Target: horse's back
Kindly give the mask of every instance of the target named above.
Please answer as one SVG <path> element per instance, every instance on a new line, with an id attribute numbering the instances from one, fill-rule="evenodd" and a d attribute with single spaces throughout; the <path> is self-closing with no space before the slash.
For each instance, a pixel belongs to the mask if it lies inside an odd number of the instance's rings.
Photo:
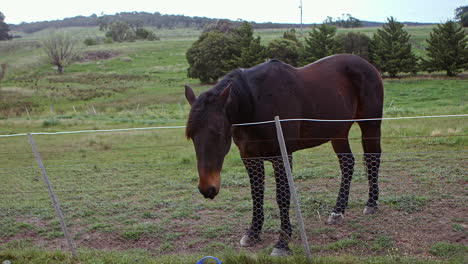
<path id="1" fill-rule="evenodd" d="M 338 108 L 343 105 L 353 112 L 351 118 L 377 118 L 382 117 L 383 95 L 383 84 L 379 72 L 370 63 L 358 56 L 349 54 L 340 54 L 324 58 L 301 68 L 297 69 L 299 76 L 303 80 L 307 90 L 312 95 L 321 97 L 325 100 L 327 104 L 332 103 Z M 334 102 L 326 100 L 333 97 L 339 98 L 339 100 Z"/>
<path id="2" fill-rule="evenodd" d="M 277 115 L 282 119 L 302 118 L 307 119 L 318 119 L 347 120 L 359 118 L 378 118 L 382 116 L 383 93 L 382 83 L 379 72 L 369 63 L 355 55 L 343 54 L 325 58 L 301 68 L 295 68 L 279 61 L 270 61 L 244 71 L 243 75 L 251 93 L 255 106 L 250 116 L 249 122 L 255 122 L 271 120 Z M 324 143 L 334 138 L 345 137 L 352 123 L 348 122 L 316 122 L 301 121 L 284 123 L 283 130 L 286 137 L 296 139 L 288 143 L 288 150 L 293 151 L 316 146 Z M 275 137 L 266 126 L 260 126 L 235 129 L 234 138 L 239 147 L 239 138 L 258 139 L 266 139 Z M 249 149 L 261 149 L 250 144 Z M 277 149 L 271 145 L 273 154 Z M 262 150 L 267 151 L 263 145 Z M 239 133 L 242 131 L 248 134 Z"/>

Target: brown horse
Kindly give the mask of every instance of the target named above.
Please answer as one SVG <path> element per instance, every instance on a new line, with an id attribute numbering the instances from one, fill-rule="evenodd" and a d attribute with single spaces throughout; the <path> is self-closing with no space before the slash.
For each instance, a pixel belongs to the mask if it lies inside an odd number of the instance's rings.
<path id="1" fill-rule="evenodd" d="M 186 129 L 186 137 L 193 139 L 198 165 L 199 181 L 198 188 L 205 198 L 213 199 L 218 193 L 220 188 L 220 174 L 225 156 L 229 151 L 232 137 L 239 150 L 250 179 L 253 202 L 253 216 L 251 226 L 241 240 L 241 246 L 250 246 L 259 241 L 264 219 L 263 210 L 264 182 L 264 160 L 273 161 L 273 157 L 280 156 L 280 149 L 276 139 L 274 124 L 239 126 L 232 126 L 238 124 L 273 120 L 276 115 L 285 120 L 290 118 L 342 120 L 363 119 L 378 119 L 369 121 L 358 121 L 362 134 L 362 140 L 369 184 L 369 199 L 364 210 L 365 215 L 376 212 L 379 191 L 377 182 L 380 163 L 380 131 L 383 101 L 383 85 L 379 72 L 370 64 L 356 55 L 342 54 L 325 58 L 301 68 L 296 68 L 276 60 L 272 60 L 249 69 L 240 69 L 230 72 L 213 88 L 203 93 L 197 99 L 191 87 L 185 86 L 185 95 L 191 107 Z M 338 157 L 342 175 L 340 189 L 334 210 L 328 220 L 329 224 L 341 223 L 348 201 L 349 189 L 354 167 L 354 159 L 348 140 L 348 133 L 353 121 L 325 122 L 295 121 L 282 124 L 288 152 L 290 156 L 294 151 L 317 146 L 330 141 Z M 272 255 L 283 255 L 289 252 L 288 242 L 292 232 L 289 216 L 290 195 L 283 164 L 274 167 L 276 183 L 277 202 L 280 210 L 281 228 L 280 236 Z"/>

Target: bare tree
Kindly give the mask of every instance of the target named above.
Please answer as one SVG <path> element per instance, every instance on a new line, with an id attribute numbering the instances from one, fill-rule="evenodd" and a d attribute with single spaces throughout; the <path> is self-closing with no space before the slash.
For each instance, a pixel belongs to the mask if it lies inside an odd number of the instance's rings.
<path id="1" fill-rule="evenodd" d="M 56 32 L 52 32 L 46 39 L 42 41 L 42 45 L 50 61 L 53 65 L 57 66 L 57 70 L 59 74 L 62 74 L 65 66 L 72 62 L 78 55 L 78 40 L 74 38 L 67 34 Z"/>
<path id="2" fill-rule="evenodd" d="M 0 82 L 4 77 L 6 72 L 7 64 L 0 64 Z"/>

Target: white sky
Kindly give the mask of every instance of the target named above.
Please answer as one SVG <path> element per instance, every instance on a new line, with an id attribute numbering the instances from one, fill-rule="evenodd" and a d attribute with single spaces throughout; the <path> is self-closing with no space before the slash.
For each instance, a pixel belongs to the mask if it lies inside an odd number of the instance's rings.
<path id="1" fill-rule="evenodd" d="M 59 19 L 81 15 L 88 16 L 92 14 L 113 14 L 117 12 L 143 11 L 150 12 L 159 12 L 163 14 L 178 14 L 190 16 L 197 16 L 215 18 L 226 18 L 234 20 L 241 19 L 249 21 L 261 22 L 300 23 L 300 0 L 153 0 L 77 0 L 1 0 L 0 11 L 4 13 L 7 23 L 17 24 L 21 22 L 28 22 Z M 320 23 L 328 16 L 336 17 L 344 13 L 348 13 L 361 20 L 384 22 L 388 16 L 393 16 L 400 22 L 408 21 L 415 22 L 443 22 L 454 17 L 454 9 L 460 6 L 468 5 L 468 0 L 314 0 L 303 0 L 303 23 Z"/>

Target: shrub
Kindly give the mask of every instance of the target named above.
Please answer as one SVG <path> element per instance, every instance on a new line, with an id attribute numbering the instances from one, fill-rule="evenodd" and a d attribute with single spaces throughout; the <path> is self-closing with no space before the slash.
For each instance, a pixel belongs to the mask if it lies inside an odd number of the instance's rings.
<path id="1" fill-rule="evenodd" d="M 97 45 L 98 43 L 96 39 L 92 38 L 87 38 L 84 40 L 84 44 L 88 46 Z"/>
<path id="2" fill-rule="evenodd" d="M 42 124 L 43 127 L 50 127 L 60 125 L 60 120 L 53 118 L 49 118 L 51 119 L 44 120 Z"/>
<path id="3" fill-rule="evenodd" d="M 139 39 L 152 41 L 156 40 L 160 40 L 159 39 L 155 34 L 154 32 L 145 28 L 138 28 L 135 32 L 136 34 L 136 38 Z"/>

